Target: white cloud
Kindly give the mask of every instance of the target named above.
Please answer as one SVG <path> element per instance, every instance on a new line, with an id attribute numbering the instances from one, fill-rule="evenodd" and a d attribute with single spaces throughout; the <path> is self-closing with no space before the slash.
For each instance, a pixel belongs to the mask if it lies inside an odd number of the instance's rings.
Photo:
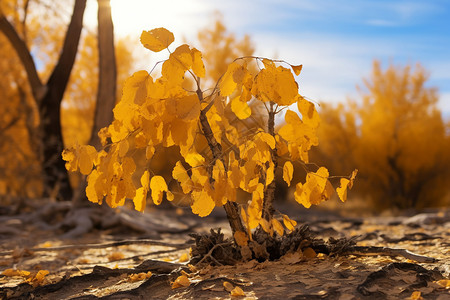
<path id="1" fill-rule="evenodd" d="M 228 30 L 240 36 L 249 33 L 257 47 L 256 55 L 271 57 L 275 55 L 293 64 L 304 64 L 304 69 L 299 79 L 302 93 L 314 100 L 332 102 L 343 101 L 349 96 L 357 97 L 355 86 L 370 74 L 373 59 L 402 64 L 420 61 L 425 68 L 431 72 L 431 82 L 436 83 L 441 90 L 441 98 L 440 107 L 450 115 L 449 82 L 450 58 L 437 56 L 434 52 L 438 46 L 432 43 L 426 43 L 412 32 L 410 38 L 392 35 L 374 35 L 374 31 L 366 35 L 360 27 L 384 30 L 405 26 L 413 22 L 422 22 L 424 16 L 432 14 L 440 9 L 435 2 L 411 1 L 394 2 L 388 1 L 339 1 L 317 0 L 313 1 L 271 0 L 226 1 L 218 0 L 172 0 L 155 2 L 148 0 L 112 0 L 116 32 L 120 35 L 132 35 L 138 55 L 143 58 L 140 66 L 150 69 L 161 57 L 141 49 L 138 38 L 141 31 L 163 26 L 174 32 L 177 41 L 181 42 L 183 37 L 190 41 L 195 40 L 198 31 L 211 23 L 213 11 L 221 11 Z M 97 14 L 88 11 L 94 25 Z M 96 5 L 96 0 L 89 0 L 91 7 Z M 344 24 L 345 29 L 334 28 Z"/>

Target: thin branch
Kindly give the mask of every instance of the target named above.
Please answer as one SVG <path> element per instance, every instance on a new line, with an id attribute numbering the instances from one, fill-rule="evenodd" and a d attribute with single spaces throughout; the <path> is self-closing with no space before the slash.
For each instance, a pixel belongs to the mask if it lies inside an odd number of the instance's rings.
<path id="1" fill-rule="evenodd" d="M 24 67 L 27 74 L 28 79 L 34 98 L 38 101 L 42 98 L 46 91 L 46 87 L 42 83 L 37 72 L 36 66 L 29 49 L 25 42 L 19 35 L 13 26 L 3 14 L 0 17 L 0 30 L 8 39 L 15 50 L 20 59 L 22 64 Z"/>

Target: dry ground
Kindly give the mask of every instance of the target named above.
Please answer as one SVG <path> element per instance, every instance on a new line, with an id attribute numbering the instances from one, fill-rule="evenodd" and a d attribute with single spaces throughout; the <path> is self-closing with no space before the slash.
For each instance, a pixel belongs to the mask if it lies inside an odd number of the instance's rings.
<path id="1" fill-rule="evenodd" d="M 62 239 L 64 232 L 59 230 L 45 230 L 35 224 L 26 223 L 20 216 L 0 216 L 0 272 L 9 269 L 32 271 L 49 270 L 48 274 L 42 282 L 34 287 L 21 276 L 0 276 L 0 297 L 7 299 L 222 299 L 230 298 L 237 299 L 399 299 L 419 299 L 418 292 L 423 299 L 450 299 L 450 289 L 443 287 L 450 275 L 450 210 L 437 210 L 412 216 L 390 217 L 342 217 L 328 212 L 287 208 L 294 219 L 308 224 L 320 239 L 357 237 L 358 245 L 367 246 L 380 246 L 405 249 L 418 254 L 439 259 L 433 263 L 420 263 L 400 257 L 378 256 L 352 256 L 330 257 L 323 254 L 310 259 L 296 253 L 288 255 L 277 261 L 259 263 L 252 261 L 231 266 L 215 266 L 188 268 L 185 259 L 191 245 L 190 232 L 204 233 L 211 228 L 222 227 L 225 233 L 229 235 L 228 226 L 221 212 L 206 218 L 198 218 L 185 211 L 166 209 L 148 211 L 144 216 L 161 224 L 151 235 L 149 229 L 144 233 L 116 228 L 91 232 L 76 239 Z M 182 274 L 187 274 L 190 285 L 172 289 L 172 282 Z M 240 286 L 245 296 L 232 296 L 229 290 Z M 164 230 L 164 226 L 182 230 Z M 144 275 L 149 271 L 153 272 L 150 277 Z M 141 273 L 141 278 L 131 276 Z"/>

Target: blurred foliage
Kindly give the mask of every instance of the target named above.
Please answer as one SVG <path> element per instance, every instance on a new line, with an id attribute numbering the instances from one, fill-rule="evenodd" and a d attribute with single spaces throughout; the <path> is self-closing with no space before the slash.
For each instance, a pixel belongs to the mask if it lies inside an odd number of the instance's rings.
<path id="1" fill-rule="evenodd" d="M 6 196 L 37 197 L 42 194 L 42 177 L 40 153 L 37 153 L 38 129 L 40 122 L 38 110 L 31 94 L 26 74 L 20 61 L 6 37 L 0 33 L 0 68 L 5 71 L 0 73 L 0 141 L 0 197 L 7 198 Z M 64 35 L 64 30 L 57 30 L 67 26 L 67 15 L 71 15 L 67 9 L 69 1 L 31 1 L 1 0 L 0 5 L 0 10 L 11 22 L 32 51 L 41 76 L 46 81 L 58 58 Z M 98 54 L 96 33 L 85 28 L 80 42 L 79 51 L 62 104 L 62 119 L 63 133 L 66 146 L 71 146 L 76 143 L 86 143 L 90 137 L 97 94 L 98 74 Z M 126 38 L 116 41 L 116 57 L 118 65 L 118 99 L 121 95 L 121 84 L 132 71 L 134 60 Z M 77 182 L 77 175 L 71 175 L 74 186 Z M 7 201 L 0 198 L 0 202 Z"/>
<path id="2" fill-rule="evenodd" d="M 450 174 L 450 148 L 449 123 L 445 124 L 437 107 L 438 95 L 437 90 L 427 86 L 428 73 L 419 64 L 414 68 L 410 66 L 402 67 L 391 65 L 384 70 L 379 62 L 375 60 L 371 77 L 364 80 L 364 88 L 358 88 L 361 95 L 361 101 L 350 100 L 346 105 L 340 104 L 338 106 L 322 105 L 320 114 L 322 119 L 319 135 L 320 144 L 313 153 L 312 160 L 328 166 L 332 174 L 346 174 L 354 168 L 360 169 L 354 193 L 363 200 L 370 199 L 373 206 L 378 210 L 393 208 L 399 209 L 432 207 L 448 205 Z"/>

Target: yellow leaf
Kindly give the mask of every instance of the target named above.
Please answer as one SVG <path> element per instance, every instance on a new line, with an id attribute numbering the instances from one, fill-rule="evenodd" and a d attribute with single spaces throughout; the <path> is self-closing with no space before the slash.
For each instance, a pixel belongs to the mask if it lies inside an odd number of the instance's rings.
<path id="1" fill-rule="evenodd" d="M 158 28 L 148 31 L 143 31 L 141 35 L 140 40 L 144 47 L 154 52 L 158 52 L 166 48 L 174 41 L 174 37 L 173 33 L 164 28 Z"/>
<path id="2" fill-rule="evenodd" d="M 262 228 L 265 232 L 270 234 L 270 236 L 273 236 L 273 229 L 271 225 L 271 223 L 264 218 L 261 218 L 260 221 L 259 221 Z"/>
<path id="3" fill-rule="evenodd" d="M 339 197 L 342 202 L 345 202 L 347 198 L 347 188 L 350 182 L 351 181 L 345 178 L 341 178 L 340 181 L 340 187 L 337 188 L 336 191 Z"/>
<path id="4" fill-rule="evenodd" d="M 313 103 L 310 102 L 300 96 L 298 102 L 297 100 L 297 105 L 298 109 L 302 115 L 302 119 L 304 123 L 312 127 L 312 128 L 316 128 L 319 126 L 320 122 L 320 118 L 318 113 Z"/>
<path id="5" fill-rule="evenodd" d="M 136 192 L 136 194 L 134 198 L 133 197 L 133 202 L 136 210 L 142 212 L 143 212 L 146 206 L 147 190 L 142 187 L 140 187 Z"/>
<path id="6" fill-rule="evenodd" d="M 295 65 L 297 66 L 291 65 L 292 70 L 294 71 L 295 75 L 298 75 L 296 76 L 300 75 L 302 69 L 302 65 Z"/>
<path id="7" fill-rule="evenodd" d="M 248 102 L 242 101 L 240 100 L 240 96 L 238 96 L 231 99 L 231 109 L 239 119 L 243 120 L 251 116 L 252 112 L 251 108 L 250 107 L 247 103 Z"/>
<path id="8" fill-rule="evenodd" d="M 239 246 L 247 246 L 248 244 L 248 237 L 246 233 L 241 231 L 236 231 L 234 234 L 234 239 Z"/>
<path id="9" fill-rule="evenodd" d="M 231 296 L 234 297 L 241 297 L 245 296 L 245 293 L 244 292 L 240 287 L 236 286 L 230 293 Z"/>
<path id="10" fill-rule="evenodd" d="M 124 140 L 119 143 L 119 147 L 118 151 L 119 157 L 123 157 L 127 154 L 129 147 L 129 145 L 128 140 Z"/>
<path id="11" fill-rule="evenodd" d="M 283 215 L 283 221 L 284 225 L 289 231 L 293 231 L 294 230 L 296 225 L 297 225 L 297 222 L 291 219 L 286 215 Z"/>
<path id="12" fill-rule="evenodd" d="M 146 149 L 146 159 L 149 160 L 152 158 L 155 152 L 155 147 L 153 146 L 147 146 Z"/>
<path id="13" fill-rule="evenodd" d="M 77 161 L 74 151 L 76 150 L 73 148 L 69 148 L 71 149 L 65 149 L 62 153 L 62 159 L 66 161 L 65 166 L 67 170 L 73 172 L 77 171 L 78 167 L 78 159 Z"/>
<path id="14" fill-rule="evenodd" d="M 186 287 L 190 285 L 190 281 L 188 277 L 186 275 L 182 275 L 178 277 L 177 277 L 175 281 L 172 284 L 172 289 L 174 289 L 182 287 Z"/>
<path id="15" fill-rule="evenodd" d="M 203 165 L 205 161 L 205 159 L 201 154 L 194 152 L 189 152 L 191 153 L 187 153 L 184 157 L 185 161 L 191 166 L 193 167 L 197 167 Z"/>
<path id="16" fill-rule="evenodd" d="M 182 84 L 184 77 L 186 71 L 191 68 L 193 62 L 193 58 L 191 54 L 191 51 L 188 45 L 184 44 L 176 48 L 174 52 L 170 54 L 169 59 L 164 62 L 162 66 L 161 72 L 164 78 L 166 79 L 172 90 L 176 90 L 180 84 Z"/>
<path id="17" fill-rule="evenodd" d="M 290 70 L 281 66 L 277 67 L 275 65 L 272 61 L 264 60 L 263 62 L 265 66 L 258 74 L 255 79 L 255 84 L 253 85 L 252 92 L 255 97 L 264 102 L 271 101 L 283 106 L 291 105 L 296 101 L 296 97 L 298 94 L 298 86 Z"/>
<path id="18" fill-rule="evenodd" d="M 283 227 L 279 221 L 275 219 L 272 219 L 272 226 L 273 228 L 279 236 L 283 236 L 284 232 L 284 228 Z"/>
<path id="19" fill-rule="evenodd" d="M 172 177 L 179 182 L 182 188 L 183 192 L 183 193 L 187 194 L 188 193 L 192 190 L 193 183 L 187 172 L 180 161 L 178 161 L 173 169 L 172 173 Z"/>
<path id="20" fill-rule="evenodd" d="M 7 269 L 0 274 L 9 277 L 16 276 L 26 277 L 30 275 L 30 272 L 21 270 Z"/>
<path id="21" fill-rule="evenodd" d="M 128 282 L 136 282 L 144 280 L 150 278 L 152 275 L 152 273 L 153 272 L 149 271 L 146 273 L 142 272 L 137 274 L 132 274 L 128 276 Z"/>
<path id="22" fill-rule="evenodd" d="M 272 149 L 274 149 L 276 144 L 275 139 L 271 134 L 265 132 L 261 132 L 257 134 L 257 137 L 261 139 L 263 141 Z"/>
<path id="23" fill-rule="evenodd" d="M 26 281 L 30 283 L 35 287 L 36 287 L 44 283 L 45 282 L 45 278 L 49 273 L 49 271 L 45 270 L 39 270 L 37 274 L 32 277 L 27 279 Z"/>
<path id="24" fill-rule="evenodd" d="M 215 206 L 215 202 L 212 198 L 207 191 L 203 190 L 199 191 L 194 191 L 191 196 L 193 200 L 191 207 L 193 213 L 199 215 L 200 217 L 204 217 L 210 214 L 214 208 Z"/>
<path id="25" fill-rule="evenodd" d="M 328 200 L 331 193 L 329 188 L 330 186 L 328 179 L 329 173 L 327 169 L 321 166 L 315 173 L 309 172 L 307 176 L 305 184 L 299 182 L 296 186 L 296 190 L 294 194 L 296 201 L 301 204 L 308 208 L 312 205 L 318 205 L 323 201 Z"/>
<path id="26" fill-rule="evenodd" d="M 198 118 L 200 114 L 200 102 L 196 94 L 186 96 L 179 98 L 168 98 L 166 101 L 166 110 L 168 114 L 175 116 L 185 121 L 190 121 L 194 120 Z"/>
<path id="27" fill-rule="evenodd" d="M 285 182 L 286 182 L 289 187 L 293 176 L 293 165 L 290 161 L 286 161 L 283 167 L 283 178 Z"/>
<path id="28" fill-rule="evenodd" d="M 236 88 L 237 84 L 234 80 L 234 73 L 241 68 L 241 67 L 242 66 L 235 62 L 234 62 L 227 66 L 228 67 L 226 72 L 223 76 L 220 82 L 220 94 L 223 96 L 228 96 L 232 94 Z"/>
<path id="29" fill-rule="evenodd" d="M 425 299 L 421 296 L 421 291 L 413 291 L 413 292 L 409 298 L 406 299 L 415 300 L 421 300 Z"/>
<path id="30" fill-rule="evenodd" d="M 191 52 L 193 59 L 192 69 L 196 76 L 201 77 L 201 78 L 205 76 L 205 67 L 202 58 L 202 53 L 198 50 L 194 48 L 191 51 Z"/>
<path id="31" fill-rule="evenodd" d="M 151 194 L 153 201 L 156 205 L 158 205 L 162 202 L 163 194 L 164 191 L 168 191 L 168 188 L 166 183 L 163 177 L 158 175 L 159 176 L 153 176 L 151 179 L 150 184 Z"/>
<path id="32" fill-rule="evenodd" d="M 113 261 L 117 261 L 123 259 L 125 257 L 123 253 L 121 252 L 113 252 L 107 256 L 108 261 L 112 262 Z"/>
<path id="33" fill-rule="evenodd" d="M 212 176 L 212 177 L 216 182 L 222 180 L 220 179 L 224 179 L 226 175 L 225 168 L 222 161 L 219 159 L 217 159 L 213 167 Z"/>
<path id="34" fill-rule="evenodd" d="M 149 170 L 145 170 L 142 176 L 141 177 L 140 181 L 143 188 L 147 190 L 149 189 L 150 175 L 151 174 L 147 171 Z"/>
<path id="35" fill-rule="evenodd" d="M 444 280 L 440 280 L 436 281 L 436 283 L 445 288 L 450 288 L 450 279 L 442 279 Z"/>
<path id="36" fill-rule="evenodd" d="M 275 171 L 274 173 L 274 166 L 272 162 L 266 172 L 266 181 L 265 185 L 268 186 L 274 179 L 275 173 L 274 175 Z"/>
<path id="37" fill-rule="evenodd" d="M 354 181 L 356 178 L 358 171 L 358 169 L 354 169 L 356 170 L 352 171 L 352 173 L 350 177 L 350 181 L 348 185 L 348 189 L 352 189 L 354 182 Z"/>
<path id="38" fill-rule="evenodd" d="M 230 282 L 224 281 L 223 284 L 224 288 L 227 292 L 231 292 L 234 288 L 234 287 Z"/>
<path id="39" fill-rule="evenodd" d="M 94 160 L 96 157 L 97 152 L 94 147 L 89 145 L 84 145 L 86 146 L 79 146 L 79 150 L 78 155 L 79 164 L 80 172 L 85 175 L 88 175 L 92 170 Z"/>
<path id="40" fill-rule="evenodd" d="M 101 182 L 99 182 L 100 173 L 95 169 L 88 175 L 87 180 L 88 184 L 86 188 L 86 195 L 89 201 L 93 202 L 94 203 L 100 203 L 103 197 L 103 191 L 102 187 Z"/>
<path id="41" fill-rule="evenodd" d="M 180 262 L 185 262 L 189 261 L 189 255 L 188 253 L 184 253 L 180 256 L 179 261 Z"/>

